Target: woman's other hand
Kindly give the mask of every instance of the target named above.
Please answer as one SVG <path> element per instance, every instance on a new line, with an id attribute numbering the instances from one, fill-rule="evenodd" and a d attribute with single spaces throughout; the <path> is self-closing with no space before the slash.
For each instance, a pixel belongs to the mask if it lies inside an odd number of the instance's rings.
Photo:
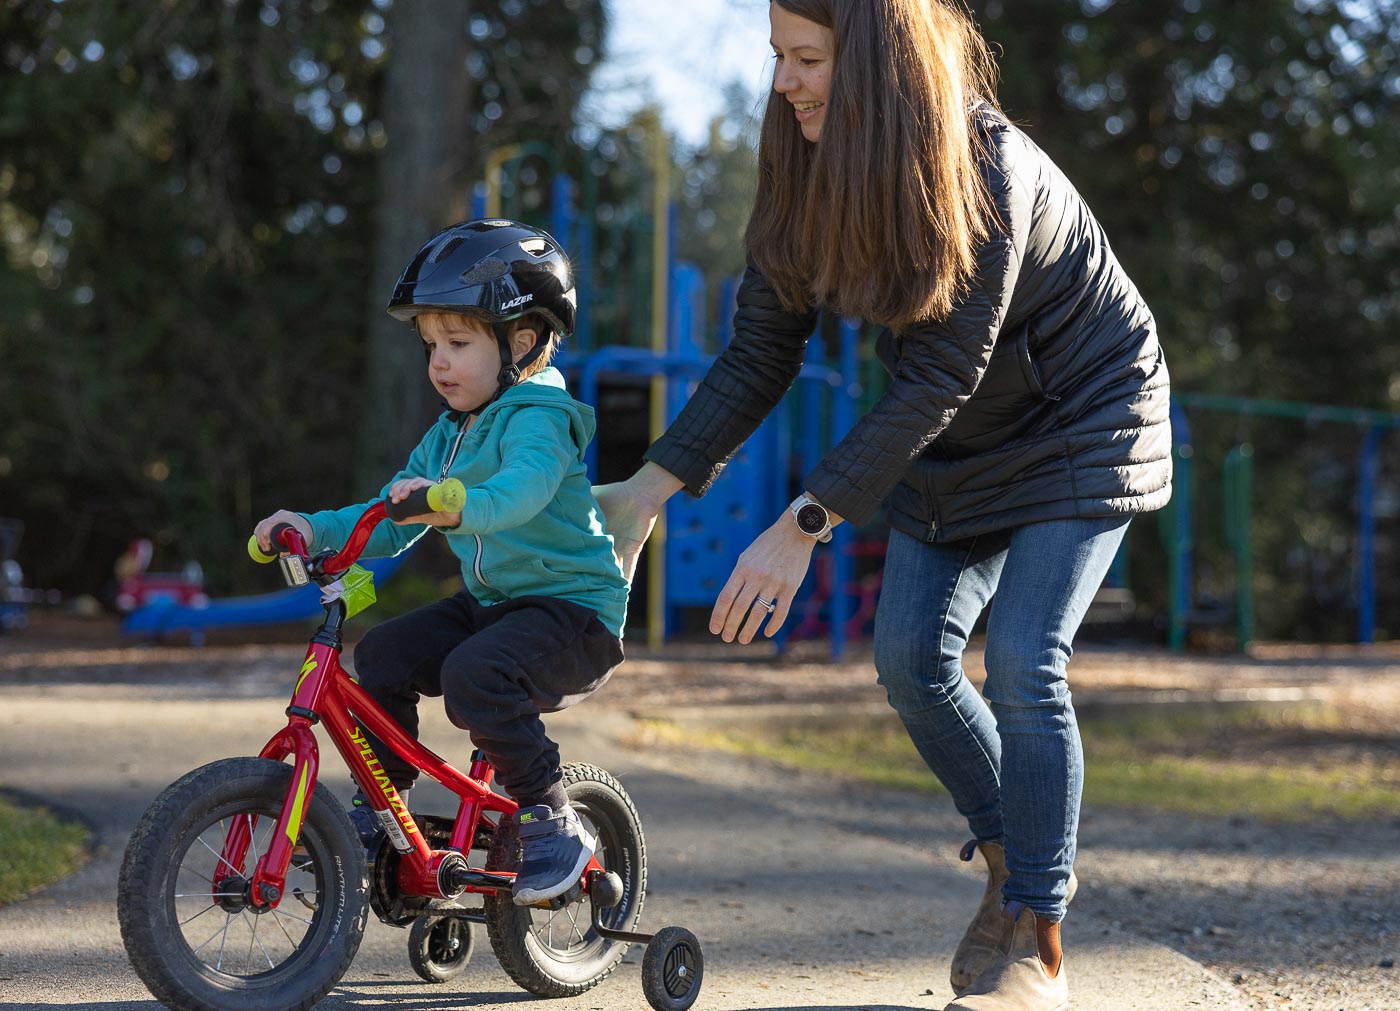
<path id="1" fill-rule="evenodd" d="M 807 572 L 816 541 L 801 532 L 790 514 L 785 513 L 740 555 L 732 574 L 719 595 L 709 623 L 709 630 L 727 642 L 750 643 L 767 620 L 764 634 L 771 639 L 786 620 L 793 599 Z"/>

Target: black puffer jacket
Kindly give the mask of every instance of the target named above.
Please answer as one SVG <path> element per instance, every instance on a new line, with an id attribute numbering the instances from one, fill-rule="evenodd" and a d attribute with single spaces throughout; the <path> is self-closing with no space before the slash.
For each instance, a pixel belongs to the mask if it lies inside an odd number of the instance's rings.
<path id="1" fill-rule="evenodd" d="M 847 520 L 863 524 L 885 503 L 893 526 L 926 540 L 948 541 L 1036 521 L 1133 513 L 1160 508 L 1170 498 L 1171 460 L 1168 377 L 1150 312 L 1114 256 L 1105 236 L 1076 190 L 1044 153 L 997 112 L 984 104 L 973 115 L 992 155 L 982 160 L 985 177 L 1005 227 L 979 249 L 977 275 L 948 318 L 882 336 L 876 348 L 892 377 L 888 391 L 806 478 L 804 487 Z M 666 433 L 645 456 L 682 480 L 693 495 L 702 495 L 736 449 L 746 440 L 794 381 L 816 313 L 789 314 L 761 275 L 750 268 L 740 288 L 734 338 Z"/>

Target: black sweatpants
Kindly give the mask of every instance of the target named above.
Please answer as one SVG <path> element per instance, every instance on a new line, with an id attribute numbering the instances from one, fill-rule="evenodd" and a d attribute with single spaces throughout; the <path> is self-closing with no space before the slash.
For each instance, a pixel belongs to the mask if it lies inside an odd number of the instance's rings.
<path id="1" fill-rule="evenodd" d="M 443 696 L 448 719 L 465 730 L 495 768 L 497 782 L 521 807 L 545 802 L 556 808 L 565 803 L 557 744 L 547 737 L 540 713 L 559 711 L 582 700 L 603 685 L 623 658 L 621 643 L 589 608 L 553 597 L 527 596 L 484 607 L 466 590 L 380 624 L 368 632 L 354 650 L 354 665 L 360 685 L 416 740 L 419 727 L 417 705 L 420 695 Z M 401 791 L 412 786 L 418 772 L 371 736 L 370 743 L 394 787 Z"/>

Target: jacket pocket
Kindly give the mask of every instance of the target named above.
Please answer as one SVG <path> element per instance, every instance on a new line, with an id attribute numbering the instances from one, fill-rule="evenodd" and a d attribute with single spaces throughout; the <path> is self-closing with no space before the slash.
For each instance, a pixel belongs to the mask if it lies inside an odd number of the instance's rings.
<path id="1" fill-rule="evenodd" d="M 1032 353 L 1032 340 L 1033 328 L 1028 325 L 1019 332 L 1017 343 L 1017 357 L 1025 384 L 1032 393 L 1047 401 L 1059 401 L 1060 397 L 1049 393 L 1046 389 L 1039 370 Z"/>

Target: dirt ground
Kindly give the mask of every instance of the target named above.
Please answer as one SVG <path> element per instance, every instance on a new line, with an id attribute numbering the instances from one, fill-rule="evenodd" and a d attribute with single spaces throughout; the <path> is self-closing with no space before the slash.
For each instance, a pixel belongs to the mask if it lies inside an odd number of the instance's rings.
<path id="1" fill-rule="evenodd" d="M 1206 818 L 1090 807 L 1083 812 L 1077 870 L 1083 885 L 1075 904 L 1135 933 L 1166 943 L 1215 970 L 1256 1007 L 1376 1011 L 1400 1008 L 1400 820 L 1359 824 L 1325 823 L 1273 825 L 1242 817 Z M 1262 747 L 1282 765 L 1308 761 L 1317 749 L 1335 749 L 1394 769 L 1400 761 L 1400 643 L 1360 647 L 1259 644 L 1248 656 L 1180 654 L 1143 646 L 1083 645 L 1070 666 L 1070 679 L 1078 708 L 1131 701 L 1256 700 L 1279 704 L 1325 702 L 1340 716 L 1324 737 L 1270 740 Z M 858 646 L 840 661 L 831 661 L 820 644 L 800 644 L 778 657 L 769 644 L 740 647 L 698 642 L 653 653 L 636 643 L 606 691 L 609 705 L 643 715 L 714 719 L 732 713 L 821 711 L 884 706 L 866 650 Z M 17 635 L 0 636 L 0 683 L 166 684 L 179 693 L 254 695 L 287 689 L 287 676 L 304 650 L 305 633 L 295 629 L 263 633 L 260 642 L 216 638 L 205 648 L 123 641 L 111 620 L 50 617 Z M 967 655 L 968 675 L 981 682 L 980 649 Z M 951 806 L 931 798 L 932 817 L 948 818 Z"/>

